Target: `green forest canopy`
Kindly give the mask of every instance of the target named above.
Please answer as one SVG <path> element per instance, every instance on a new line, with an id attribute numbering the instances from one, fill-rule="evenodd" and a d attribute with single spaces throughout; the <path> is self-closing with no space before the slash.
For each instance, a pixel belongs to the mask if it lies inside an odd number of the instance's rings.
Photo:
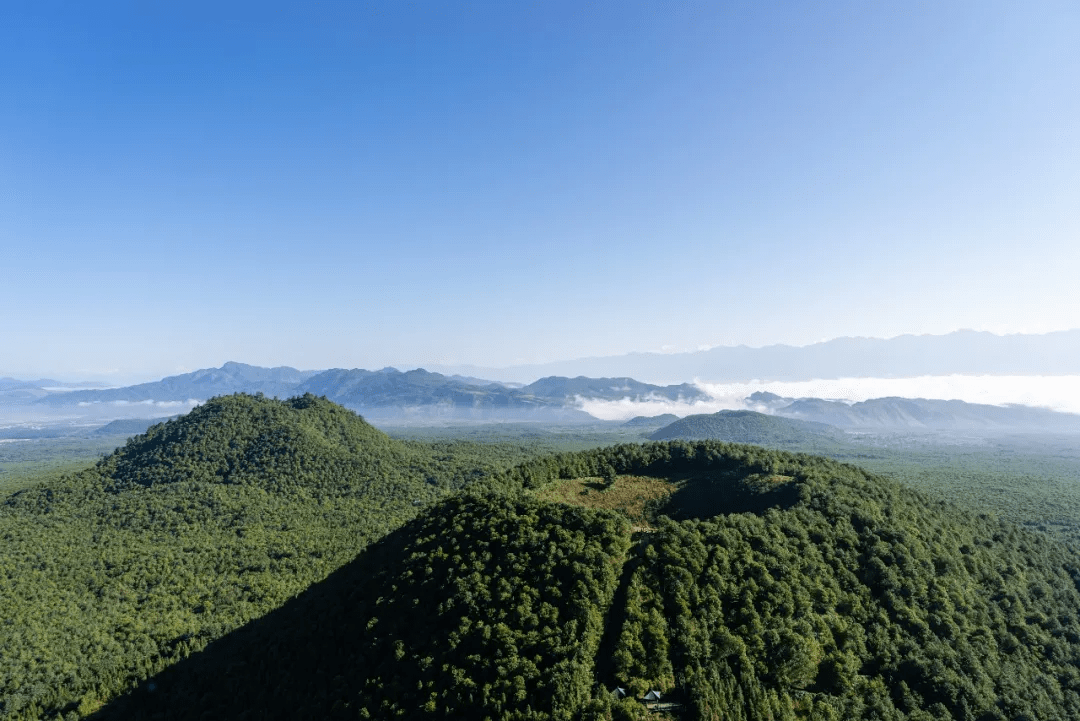
<path id="1" fill-rule="evenodd" d="M 274 717 L 625 718 L 644 713 L 638 700 L 613 698 L 611 689 L 660 690 L 687 718 L 1064 719 L 1080 717 L 1080 577 L 1071 552 L 1047 538 L 822 458 L 712 442 L 634 444 L 541 458 L 512 467 L 475 446 L 409 444 L 390 439 L 342 408 L 311 396 L 283 401 L 231 395 L 150 430 L 87 472 L 13 495 L 0 508 L 1 609 L 0 712 L 9 719 L 98 714 L 107 718 L 236 716 L 243 711 Z M 551 491 L 568 483 L 582 490 L 555 502 Z M 669 489 L 644 499 L 629 512 L 642 487 Z"/>

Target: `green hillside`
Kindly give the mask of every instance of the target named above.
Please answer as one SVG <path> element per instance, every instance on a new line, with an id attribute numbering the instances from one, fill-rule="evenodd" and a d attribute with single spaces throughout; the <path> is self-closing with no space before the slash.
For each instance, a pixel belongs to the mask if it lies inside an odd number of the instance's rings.
<path id="1" fill-rule="evenodd" d="M 848 466 L 814 457 L 721 443 L 672 443 L 626 446 L 535 460 L 500 476 L 501 493 L 458 496 L 435 505 L 294 601 L 145 683 L 137 691 L 102 710 L 101 718 L 333 718 L 593 719 L 646 717 L 642 692 L 657 689 L 668 706 L 651 718 L 722 719 L 1071 719 L 1080 717 L 1080 573 L 1070 552 L 1042 535 L 968 513 Z M 647 516 L 650 529 L 635 534 L 621 504 Z M 568 482 L 583 490 L 551 502 Z M 616 686 L 630 691 L 630 698 L 616 699 Z"/>
<path id="2" fill-rule="evenodd" d="M 282 401 L 243 395 L 215 399 L 185 416 L 154 426 L 87 471 L 10 495 L 0 507 L 0 718 L 333 718 L 598 719 L 657 718 L 710 719 L 1080 719 L 1080 571 L 1072 553 L 1046 536 L 955 507 L 857 469 L 818 457 L 716 442 L 630 444 L 534 459 L 506 470 L 505 451 L 473 445 L 394 441 L 342 407 L 311 395 Z M 646 710 L 641 696 L 658 690 L 665 706 Z"/>
<path id="3" fill-rule="evenodd" d="M 62 709 L 88 709 L 235 628 L 270 611 L 353 558 L 361 549 L 414 516 L 419 510 L 494 468 L 483 459 L 391 440 L 350 411 L 310 395 L 283 401 L 243 395 L 215 399 L 184 416 L 153 427 L 87 471 L 13 494 L 0 504 L 0 649 L 0 718 L 37 718 Z"/>
<path id="4" fill-rule="evenodd" d="M 725 410 L 712 414 L 703 414 L 687 416 L 661 428 L 648 436 L 652 440 L 717 440 L 736 443 L 750 443 L 760 445 L 787 446 L 827 442 L 834 442 L 843 437 L 843 432 L 827 424 L 779 417 L 751 411 L 737 411 Z"/>

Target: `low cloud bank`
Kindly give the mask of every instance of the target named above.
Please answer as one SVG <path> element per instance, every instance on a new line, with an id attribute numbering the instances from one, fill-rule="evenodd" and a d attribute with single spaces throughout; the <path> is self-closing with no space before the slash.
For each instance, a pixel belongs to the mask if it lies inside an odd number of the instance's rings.
<path id="1" fill-rule="evenodd" d="M 190 409 L 202 404 L 203 400 L 192 399 L 184 401 L 159 401 L 151 400 L 129 401 L 124 400 L 104 401 L 85 401 L 77 403 L 79 407 L 104 407 L 129 408 L 150 407 L 160 409 L 168 409 L 185 408 Z"/>
<path id="2" fill-rule="evenodd" d="M 746 398 L 757 391 L 773 393 L 788 398 L 819 398 L 852 403 L 877 398 L 894 396 L 898 397 L 951 400 L 993 405 L 1015 404 L 1046 408 L 1060 412 L 1080 413 L 1080 375 L 1058 376 L 995 376 L 950 375 L 903 378 L 848 378 L 804 381 L 753 381 L 742 383 L 712 383 L 695 381 L 695 385 L 708 394 L 709 399 L 697 401 L 673 401 L 658 398 L 641 401 L 626 399 L 614 401 L 579 399 L 579 408 L 602 420 L 627 420 L 636 416 L 652 416 L 669 413 L 681 416 L 745 409 L 769 412 L 768 407 L 747 403 Z"/>
<path id="3" fill-rule="evenodd" d="M 680 416 L 715 413 L 721 410 L 733 410 L 744 409 L 748 407 L 744 401 L 745 395 L 740 397 L 731 396 L 715 397 L 705 400 L 686 401 L 661 398 L 642 400 L 634 400 L 627 398 L 616 400 L 607 400 L 578 398 L 578 408 L 601 420 L 628 420 L 637 416 L 654 416 L 669 413 Z"/>
<path id="4" fill-rule="evenodd" d="M 78 402 L 78 416 L 98 419 L 143 418 L 152 418 L 185 414 L 206 401 L 197 399 L 163 401 L 157 400 L 146 400 L 132 401 L 122 400 Z"/>

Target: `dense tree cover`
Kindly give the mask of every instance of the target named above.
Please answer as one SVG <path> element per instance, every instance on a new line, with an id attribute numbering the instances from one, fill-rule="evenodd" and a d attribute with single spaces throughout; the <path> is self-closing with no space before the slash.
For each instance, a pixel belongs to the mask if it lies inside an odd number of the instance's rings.
<path id="1" fill-rule="evenodd" d="M 916 489 L 949 498 L 969 509 L 994 515 L 1041 530 L 1080 549 L 1080 448 L 1075 435 L 1049 435 L 1017 434 L 1009 436 L 974 436 L 924 433 L 919 435 L 891 434 L 863 436 L 863 443 L 825 454 L 897 480 Z"/>
<path id="2" fill-rule="evenodd" d="M 363 717 L 413 716 L 419 711 L 462 718 L 577 719 L 591 693 L 593 663 L 604 625 L 603 617 L 618 582 L 617 570 L 630 543 L 629 524 L 615 514 L 523 500 L 513 501 L 495 497 L 480 502 L 470 499 L 453 499 L 428 516 L 406 548 L 406 562 L 375 582 L 385 595 L 376 600 L 363 642 L 373 665 L 357 699 Z"/>
<path id="3" fill-rule="evenodd" d="M 449 447 L 436 452 L 391 440 L 351 412 L 312 395 L 283 401 L 240 395 L 212 400 L 186 416 L 153 427 L 86 472 L 13 494 L 0 505 L 0 649 L 0 718 L 33 718 L 77 704 L 87 709 L 238 626 L 269 611 L 355 556 L 359 550 L 415 515 L 418 510 L 494 468 L 468 452 L 457 458 Z"/>
<path id="4" fill-rule="evenodd" d="M 920 513 L 902 526 L 865 525 L 803 508 L 663 525 L 633 578 L 617 659 L 619 676 L 632 688 L 675 687 L 686 697 L 695 718 L 856 718 L 1055 719 L 1076 718 L 1080 712 L 1077 594 L 1068 557 L 1043 539 L 1017 531 L 1003 537 L 1001 527 L 949 523 Z"/>
<path id="5" fill-rule="evenodd" d="M 311 396 L 282 401 L 238 395 L 213 401 L 184 417 L 154 427 L 86 473 L 12 495 L 0 507 L 0 717 L 83 717 L 126 688 L 137 691 L 100 709 L 103 717 L 277 717 L 634 718 L 644 711 L 634 699 L 615 700 L 610 689 L 659 690 L 691 719 L 1063 719 L 1080 717 L 1080 570 L 1066 546 L 993 517 L 976 515 L 849 466 L 813 456 L 715 442 L 630 444 L 534 459 L 506 471 L 478 445 L 404 443 L 388 438 L 345 409 Z M 663 487 L 633 513 L 649 515 L 648 531 L 634 534 L 618 499 L 642 500 L 624 480 Z M 581 497 L 554 504 L 551 489 L 576 483 Z"/>
<path id="6" fill-rule="evenodd" d="M 933 494 L 943 495 L 968 508 L 1038 528 L 1062 540 L 1080 543 L 1080 458 L 1075 435 L 983 434 L 938 432 L 902 433 L 885 432 L 850 435 L 840 441 L 816 440 L 777 444 L 782 449 L 811 453 L 851 463 Z M 509 467 L 532 458 L 641 441 L 641 429 L 618 424 L 568 425 L 537 423 L 394 425 L 377 424 L 393 438 L 408 440 L 422 456 L 441 447 L 459 460 L 472 455 L 476 468 Z M 0 444 L 0 496 L 87 468 L 124 439 L 57 438 Z"/>
<path id="7" fill-rule="evenodd" d="M 165 712 L 169 718 L 234 718 L 245 712 L 257 717 L 578 719 L 595 706 L 593 666 L 609 606 L 631 541 L 629 524 L 616 513 L 575 508 L 526 498 L 458 496 L 437 504 L 297 601 L 155 679 L 152 692 L 147 687 L 102 711 L 103 718 L 139 719 Z"/>
<path id="8" fill-rule="evenodd" d="M 1080 456 L 1075 435 L 1024 434 L 923 433 L 869 433 L 832 438 L 812 437 L 800 442 L 769 442 L 762 439 L 761 445 L 824 456 L 859 466 L 933 495 L 944 496 L 977 513 L 987 513 L 1042 530 L 1059 539 L 1080 545 Z M 573 428 L 535 424 L 505 424 L 496 426 L 443 426 L 392 430 L 391 435 L 422 439 L 463 439 L 503 449 L 513 448 L 519 462 L 535 457 L 593 449 L 641 440 L 633 427 Z"/>
<path id="9" fill-rule="evenodd" d="M 666 520 L 640 545 L 627 596 L 624 625 L 616 652 L 616 679 L 637 691 L 652 688 L 674 690 L 686 700 L 691 717 L 704 719 L 837 718 L 884 719 L 1067 719 L 1080 717 L 1080 628 L 1076 557 L 1043 536 L 969 514 L 845 467 L 808 468 L 782 461 L 772 468 L 797 479 L 800 501 L 790 507 L 677 522 Z"/>
<path id="10" fill-rule="evenodd" d="M 614 676 L 607 680 L 640 692 L 651 687 L 683 697 L 693 718 L 848 718 L 1063 719 L 1080 717 L 1080 597 L 1076 559 L 1066 548 L 1044 537 L 985 516 L 977 516 L 845 465 L 767 450 L 699 443 L 616 448 L 529 463 L 514 472 L 529 485 L 542 486 L 565 474 L 594 473 L 608 465 L 620 472 L 686 474 L 668 509 L 674 516 L 701 515 L 678 522 L 663 518 L 657 534 L 646 534 L 628 568 L 622 630 L 614 652 Z"/>
<path id="11" fill-rule="evenodd" d="M 4 498 L 11 493 L 34 485 L 51 484 L 61 477 L 84 470 L 105 454 L 113 451 L 123 437 L 103 437 L 82 438 L 72 437 L 20 440 L 0 443 L 0 498 Z"/>
<path id="12" fill-rule="evenodd" d="M 979 517 L 856 469 L 819 458 L 717 443 L 668 443 L 605 449 L 532 461 L 492 480 L 501 494 L 452 498 L 397 533 L 392 557 L 361 562 L 362 569 L 323 602 L 344 609 L 321 617 L 337 630 L 322 641 L 338 649 L 302 651 L 320 670 L 304 677 L 330 679 L 318 694 L 290 687 L 292 675 L 275 673 L 272 659 L 226 682 L 212 669 L 233 668 L 238 658 L 288 658 L 301 636 L 278 623 L 255 644 L 235 644 L 225 653 L 192 659 L 185 673 L 159 676 L 161 687 L 110 709 L 116 718 L 181 707 L 193 716 L 229 709 L 213 699 L 245 698 L 245 708 L 269 717 L 285 717 L 316 702 L 330 715 L 421 718 L 431 715 L 472 718 L 636 718 L 645 712 L 634 698 L 617 700 L 609 692 L 618 685 L 636 695 L 653 688 L 680 706 L 684 717 L 710 719 L 1066 719 L 1080 716 L 1080 595 L 1074 558 L 1064 547 L 1043 536 L 985 516 Z M 654 532 L 639 534 L 627 553 L 627 524 L 603 510 L 571 508 L 537 500 L 547 489 L 580 472 L 600 477 L 604 468 L 665 478 L 674 489 L 659 512 Z M 589 494 L 621 493 L 620 481 Z M 524 484 L 535 490 L 532 499 L 515 491 Z M 276 648 L 267 637 L 295 639 Z M 274 703 L 259 700 L 274 688 Z"/>

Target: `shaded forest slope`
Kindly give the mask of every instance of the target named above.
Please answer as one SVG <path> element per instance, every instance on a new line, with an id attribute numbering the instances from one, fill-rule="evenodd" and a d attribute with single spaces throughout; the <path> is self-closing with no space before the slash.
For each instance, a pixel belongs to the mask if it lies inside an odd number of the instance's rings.
<path id="1" fill-rule="evenodd" d="M 592 665 L 603 628 L 602 612 L 610 603 L 630 541 L 628 525 L 617 513 L 589 511 L 524 498 L 459 496 L 441 503 L 359 555 L 357 559 L 276 612 L 253 623 L 143 684 L 137 691 L 102 710 L 98 718 L 139 719 L 166 713 L 169 718 L 236 717 L 303 718 L 408 718 L 450 714 L 457 718 L 577 718 L 592 694 Z"/>
<path id="2" fill-rule="evenodd" d="M 1008 524 L 970 514 L 854 468 L 824 459 L 727 444 L 671 442 L 562 455 L 529 462 L 491 481 L 482 495 L 455 496 L 437 504 L 282 611 L 264 618 L 146 683 L 135 693 L 102 710 L 103 718 L 234 716 L 243 710 L 255 717 L 607 719 L 644 717 L 644 708 L 635 698 L 615 699 L 612 689 L 659 690 L 686 719 L 1068 719 L 1080 717 L 1080 596 L 1074 559 L 1061 544 Z M 634 498 L 624 485 L 651 478 L 668 490 L 651 496 L 652 532 L 632 534 L 628 516 L 596 495 Z M 550 489 L 570 482 L 589 492 L 552 503 Z"/>
<path id="3" fill-rule="evenodd" d="M 354 557 L 365 546 L 416 515 L 419 510 L 501 465 L 498 458 L 476 456 L 470 447 L 430 446 L 394 441 L 344 408 L 309 395 L 284 401 L 240 395 L 214 399 L 185 416 L 152 427 L 85 472 L 14 494 L 0 502 L 0 649 L 0 718 L 40 718 L 61 710 L 87 710 L 235 628 L 270 611 Z"/>

